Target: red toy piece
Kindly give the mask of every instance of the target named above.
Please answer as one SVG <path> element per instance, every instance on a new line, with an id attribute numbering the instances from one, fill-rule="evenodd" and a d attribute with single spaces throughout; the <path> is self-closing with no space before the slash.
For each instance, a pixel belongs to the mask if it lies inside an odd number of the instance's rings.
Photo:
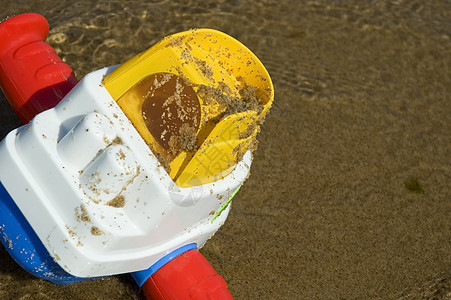
<path id="1" fill-rule="evenodd" d="M 143 285 L 142 290 L 149 299 L 160 300 L 186 300 L 217 299 L 225 300 L 233 298 L 227 287 L 227 283 L 213 268 L 202 254 L 198 250 L 194 249 L 186 252 L 178 256 L 155 272 Z"/>
<path id="2" fill-rule="evenodd" d="M 43 16 L 33 13 L 26 13 L 8 19 L 0 25 L 0 85 L 3 92 L 15 112 L 24 123 L 28 123 L 36 114 L 53 107 L 76 85 L 77 81 L 71 68 L 60 59 L 52 47 L 44 42 L 48 34 L 49 24 Z"/>

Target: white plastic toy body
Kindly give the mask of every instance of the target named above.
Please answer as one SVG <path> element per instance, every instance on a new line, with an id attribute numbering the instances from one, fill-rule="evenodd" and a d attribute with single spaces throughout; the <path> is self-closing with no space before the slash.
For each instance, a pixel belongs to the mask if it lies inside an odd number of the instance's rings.
<path id="1" fill-rule="evenodd" d="M 132 272 L 147 268 L 166 254 L 186 244 L 195 243 L 200 247 L 213 235 L 224 222 L 228 214 L 230 205 L 221 212 L 223 206 L 247 177 L 251 161 L 251 152 L 247 152 L 231 174 L 215 182 L 188 188 L 180 188 L 172 180 L 128 119 L 102 84 L 102 79 L 115 68 L 111 66 L 89 74 L 54 108 L 37 115 L 30 123 L 11 132 L 0 145 L 0 180 L 55 261 L 67 272 L 77 277 L 91 277 Z"/>

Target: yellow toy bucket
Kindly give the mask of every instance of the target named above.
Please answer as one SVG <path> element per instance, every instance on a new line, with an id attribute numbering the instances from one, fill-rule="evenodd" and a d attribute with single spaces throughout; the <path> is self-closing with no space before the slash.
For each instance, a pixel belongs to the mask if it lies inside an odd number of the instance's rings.
<path id="1" fill-rule="evenodd" d="M 257 132 L 274 99 L 274 89 L 267 70 L 253 53 L 237 40 L 221 32 L 210 29 L 195 29 L 168 36 L 146 51 L 134 57 L 117 68 L 104 79 L 104 86 L 116 101 L 167 171 L 172 180 L 180 187 L 189 187 L 216 181 L 230 174 L 246 152 L 255 148 Z"/>

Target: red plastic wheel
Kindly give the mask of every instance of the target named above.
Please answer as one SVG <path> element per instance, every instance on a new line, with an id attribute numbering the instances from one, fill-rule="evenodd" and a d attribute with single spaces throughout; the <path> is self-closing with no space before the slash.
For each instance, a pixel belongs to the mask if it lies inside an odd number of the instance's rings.
<path id="1" fill-rule="evenodd" d="M 43 16 L 33 13 L 26 13 L 8 19 L 0 23 L 0 86 L 8 101 L 16 113 L 24 123 L 28 123 L 36 114 L 53 107 L 76 85 L 77 81 L 71 68 L 61 60 L 52 47 L 44 42 L 48 34 L 49 24 Z"/>
<path id="2" fill-rule="evenodd" d="M 195 300 L 207 299 L 224 300 L 233 299 L 226 282 L 214 269 L 203 255 L 198 250 L 194 249 L 186 252 L 178 256 L 162 267 L 147 280 L 142 287 L 142 291 L 148 299 L 159 300 L 182 300 L 186 299 Z"/>

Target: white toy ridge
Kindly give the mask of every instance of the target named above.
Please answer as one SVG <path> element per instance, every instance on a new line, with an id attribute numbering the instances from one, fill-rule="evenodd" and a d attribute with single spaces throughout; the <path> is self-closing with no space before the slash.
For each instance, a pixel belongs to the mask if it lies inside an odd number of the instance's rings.
<path id="1" fill-rule="evenodd" d="M 67 272 L 78 277 L 93 277 L 139 271 L 147 268 L 170 252 L 192 242 L 200 247 L 223 225 L 231 206 L 224 207 L 248 175 L 251 162 L 251 151 L 247 152 L 230 175 L 214 182 L 187 188 L 180 188 L 174 183 L 145 142 L 102 84 L 102 79 L 116 67 L 109 67 L 88 74 L 78 84 L 57 106 L 38 115 L 28 124 L 10 132 L 0 145 L 0 180 L 55 261 Z"/>

